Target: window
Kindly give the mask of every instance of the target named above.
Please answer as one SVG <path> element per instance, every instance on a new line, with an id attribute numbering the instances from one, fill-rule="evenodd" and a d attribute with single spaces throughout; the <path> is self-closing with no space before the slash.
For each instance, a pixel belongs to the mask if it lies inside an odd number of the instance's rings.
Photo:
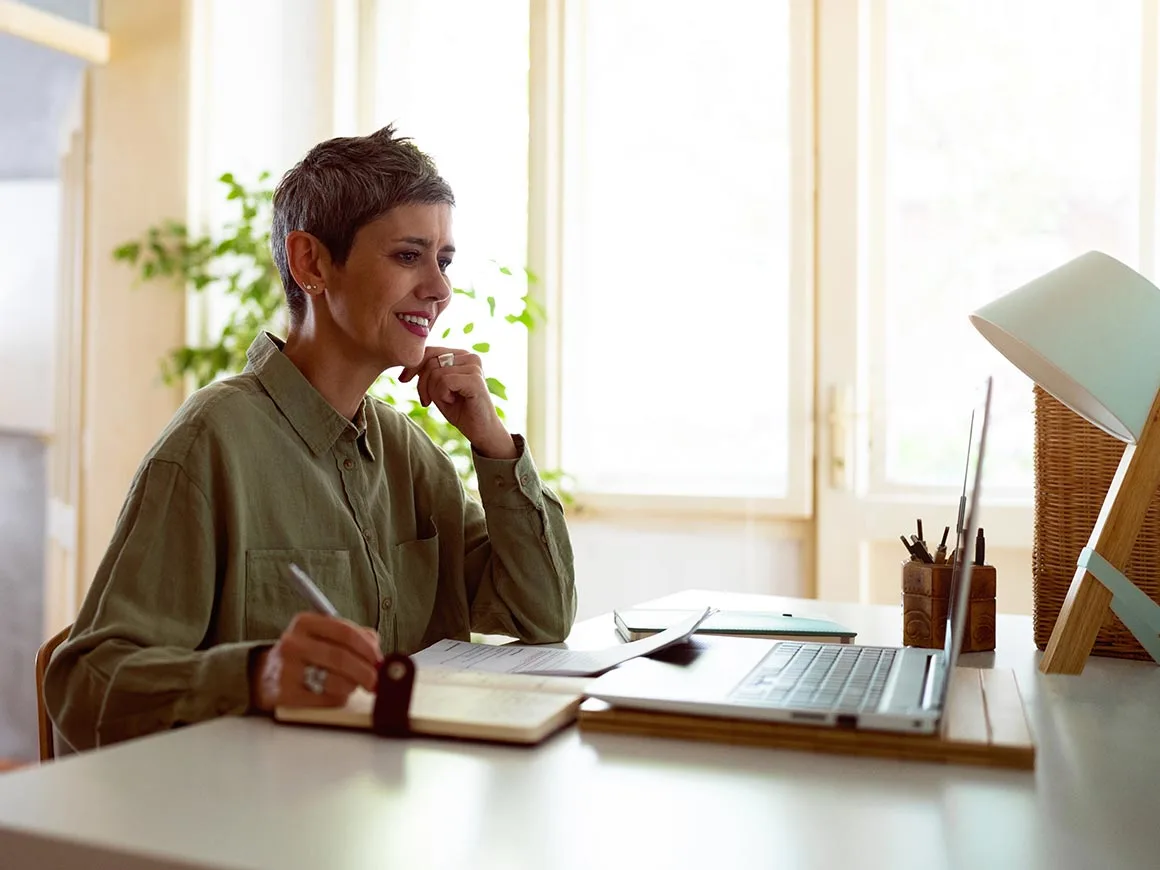
<path id="1" fill-rule="evenodd" d="M 909 533 L 921 516 L 929 530 L 953 522 L 955 498 L 962 485 L 971 398 L 987 373 L 995 376 L 991 433 L 983 482 L 989 557 L 1010 583 L 1001 584 L 1000 610 L 1030 610 L 1030 549 L 1032 541 L 1032 384 L 980 336 L 967 320 L 970 311 L 1088 250 L 1101 249 L 1149 275 L 1154 269 L 1155 234 L 1157 7 L 1155 0 L 1111 4 L 1090 0 L 978 0 L 968 3 L 933 3 L 922 0 L 871 0 L 856 4 L 820 4 L 818 32 L 819 263 L 817 379 L 828 406 L 818 454 L 827 469 L 816 492 L 817 580 L 821 597 L 897 602 L 899 533 Z"/>
<path id="2" fill-rule="evenodd" d="M 888 0 L 881 23 L 881 113 L 873 117 L 882 177 L 872 249 L 882 246 L 875 286 L 883 365 L 874 393 L 882 398 L 875 481 L 885 489 L 926 484 L 962 485 L 963 427 L 948 424 L 944 410 L 969 406 L 969 391 L 988 371 L 996 374 L 996 409 L 988 471 L 990 493 L 1030 494 L 1032 482 L 1032 393 L 1025 377 L 993 351 L 967 322 L 965 313 L 1094 247 L 1141 268 L 1141 3 L 1086 0 L 1061 5 L 1051 0 L 981 0 L 969 3 L 931 3 L 926 0 Z"/>
<path id="3" fill-rule="evenodd" d="M 784 500 L 808 487 L 803 466 L 808 421 L 794 416 L 803 346 L 811 329 L 799 303 L 808 293 L 796 257 L 810 237 L 808 213 L 797 204 L 793 172 L 807 113 L 798 110 L 794 88 L 809 87 L 794 78 L 790 2 L 718 2 L 708 16 L 703 3 L 592 0 L 569 5 L 564 95 L 564 247 L 562 273 L 562 462 L 582 492 Z"/>
<path id="4" fill-rule="evenodd" d="M 445 341 L 438 326 L 431 341 L 464 347 L 487 342 L 489 349 L 483 358 L 486 373 L 504 382 L 512 401 L 505 404 L 509 429 L 526 432 L 527 336 L 522 327 L 505 322 L 502 315 L 519 312 L 527 286 L 523 271 L 527 260 L 529 19 L 527 2 L 464 0 L 384 0 L 378 5 L 374 128 L 392 123 L 433 158 L 456 195 L 453 228 L 457 250 L 450 273 L 456 287 L 476 290 L 477 303 L 457 296 L 439 323 L 453 332 Z M 497 318 L 487 316 L 487 296 L 497 299 Z M 470 322 L 472 331 L 466 337 L 460 330 Z"/>

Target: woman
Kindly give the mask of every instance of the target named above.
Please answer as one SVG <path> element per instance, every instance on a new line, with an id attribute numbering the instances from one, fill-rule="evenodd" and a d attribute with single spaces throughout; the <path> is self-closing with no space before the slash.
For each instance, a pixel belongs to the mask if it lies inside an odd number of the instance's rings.
<path id="1" fill-rule="evenodd" d="M 277 705 L 341 705 L 357 685 L 372 690 L 382 650 L 416 651 L 444 637 L 466 639 L 471 630 L 512 635 L 528 642 L 555 642 L 567 636 L 576 610 L 572 555 L 561 504 L 541 482 L 524 441 L 506 431 L 492 404 L 476 354 L 430 344 L 427 339 L 452 295 L 446 272 L 454 254 L 451 226 L 452 192 L 427 156 L 389 127 L 366 137 L 338 138 L 320 144 L 283 177 L 275 192 L 271 246 L 288 300 L 290 323 L 285 343 L 265 333 L 250 346 L 246 371 L 196 392 L 178 412 L 138 469 L 107 551 L 68 640 L 57 650 L 44 679 L 48 708 L 61 737 L 74 749 L 89 748 L 221 715 L 271 711 Z M 466 496 L 451 460 L 403 415 L 365 394 L 382 371 L 400 367 L 400 381 L 415 381 L 422 403 L 435 405 L 472 445 L 482 505 Z M 310 613 L 286 574 L 291 562 L 305 570 L 336 607 L 341 619 Z"/>

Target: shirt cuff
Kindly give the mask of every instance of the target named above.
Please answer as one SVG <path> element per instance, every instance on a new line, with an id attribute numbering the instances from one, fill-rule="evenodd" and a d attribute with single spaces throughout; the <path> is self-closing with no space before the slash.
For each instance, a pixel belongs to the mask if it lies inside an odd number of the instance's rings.
<path id="1" fill-rule="evenodd" d="M 136 691 L 113 692 L 106 698 L 97 732 L 97 745 L 105 745 L 129 738 L 222 716 L 244 714 L 250 710 L 250 686 L 249 665 L 252 652 L 256 649 L 270 646 L 270 641 L 226 643 L 193 653 L 167 667 L 164 673 L 152 672 L 153 691 L 146 692 L 141 686 L 143 674 L 130 677 Z"/>
<path id="2" fill-rule="evenodd" d="M 512 438 L 519 453 L 518 458 L 511 460 L 495 459 L 484 457 L 473 449 L 472 453 L 481 501 L 485 507 L 492 506 L 514 509 L 533 507 L 540 511 L 543 507 L 544 493 L 539 475 L 525 440 L 521 435 L 513 434 Z"/>

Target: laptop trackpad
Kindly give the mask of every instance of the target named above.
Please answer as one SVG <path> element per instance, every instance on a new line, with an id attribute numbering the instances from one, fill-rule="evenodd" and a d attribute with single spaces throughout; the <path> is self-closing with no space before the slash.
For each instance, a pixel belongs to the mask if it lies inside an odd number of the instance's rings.
<path id="1" fill-rule="evenodd" d="M 598 695 L 603 691 L 609 694 L 668 700 L 683 699 L 709 701 L 719 701 L 755 667 L 778 641 L 747 638 L 698 636 L 690 643 L 677 645 L 651 657 L 630 660 L 600 677 L 593 686 L 591 694 Z"/>

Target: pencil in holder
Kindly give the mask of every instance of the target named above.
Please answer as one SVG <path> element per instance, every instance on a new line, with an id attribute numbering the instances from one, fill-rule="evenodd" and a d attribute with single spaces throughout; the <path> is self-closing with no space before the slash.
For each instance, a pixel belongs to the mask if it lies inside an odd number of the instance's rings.
<path id="1" fill-rule="evenodd" d="M 903 645 L 927 648 L 942 648 L 945 644 L 945 632 L 954 567 L 950 564 L 931 564 L 915 560 L 902 563 Z M 990 565 L 973 565 L 971 572 L 971 584 L 963 643 L 959 650 L 964 653 L 995 650 L 995 618 L 996 570 Z"/>

